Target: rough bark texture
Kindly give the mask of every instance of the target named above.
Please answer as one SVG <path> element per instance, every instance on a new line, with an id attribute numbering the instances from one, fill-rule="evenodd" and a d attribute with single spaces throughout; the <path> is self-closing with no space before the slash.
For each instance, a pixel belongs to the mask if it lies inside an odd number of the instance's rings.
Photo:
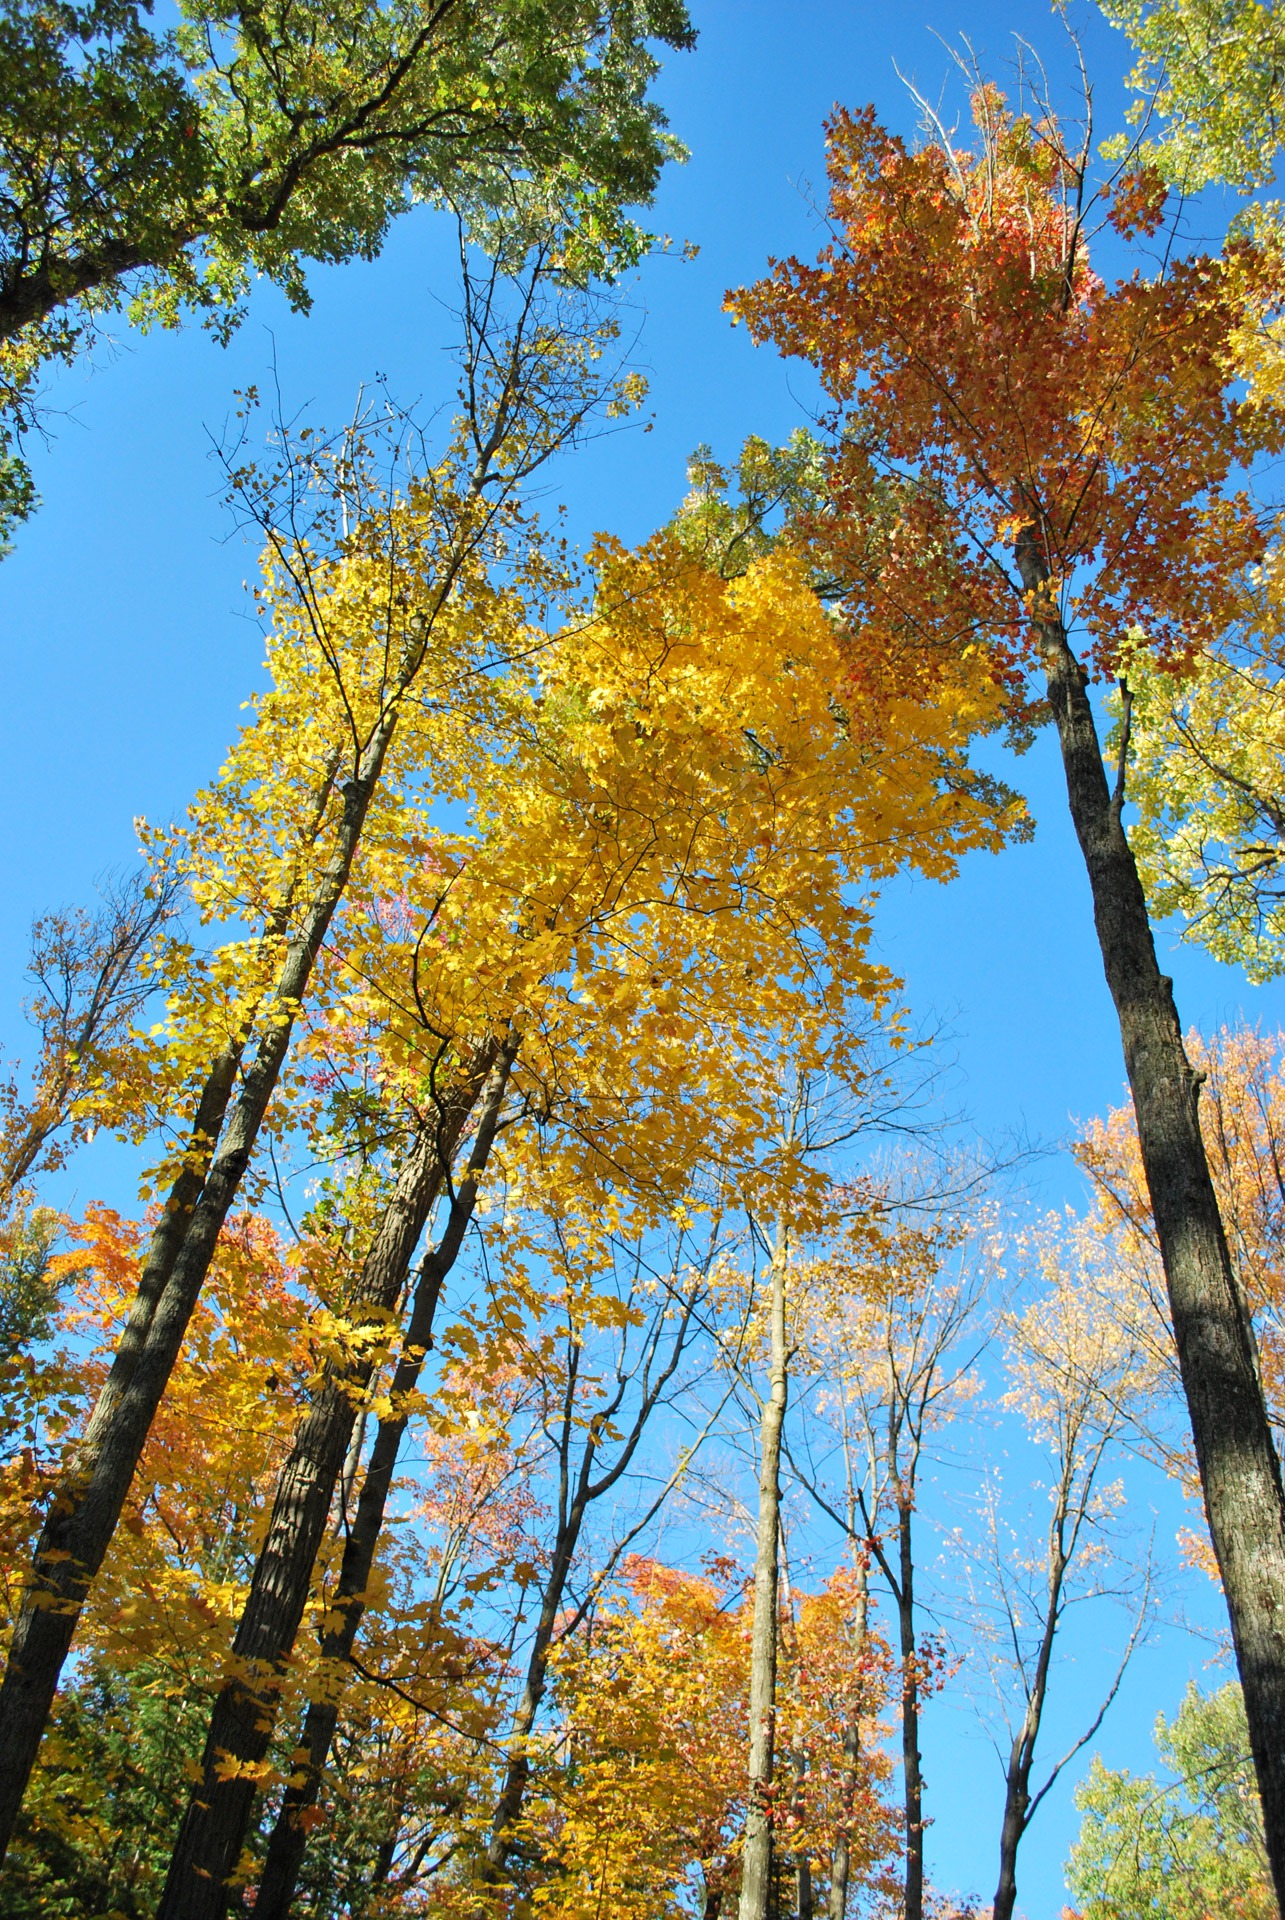
<path id="1" fill-rule="evenodd" d="M 444 1235 L 420 1269 L 411 1316 L 389 1392 L 390 1412 L 379 1423 L 328 1613 L 331 1621 L 321 1640 L 323 1671 L 330 1679 L 325 1692 L 310 1704 L 305 1719 L 298 1761 L 274 1826 L 254 1907 L 259 1920 L 287 1920 L 307 1846 L 307 1810 L 316 1804 L 339 1717 L 342 1690 L 364 1611 L 365 1601 L 400 1446 L 408 1422 L 407 1403 L 416 1389 L 425 1356 L 431 1347 L 433 1323 L 441 1287 L 457 1256 L 475 1207 L 479 1182 L 493 1144 L 515 1049 L 506 1045 L 491 1074 L 466 1175 L 459 1184 Z"/>
<path id="2" fill-rule="evenodd" d="M 199 1782 L 194 1788 L 176 1843 L 157 1920 L 214 1920 L 226 1912 L 257 1792 L 256 1768 L 267 1755 L 275 1729 L 280 1689 L 306 1606 L 314 1566 L 356 1421 L 358 1406 L 375 1370 L 368 1348 L 359 1346 L 355 1353 L 331 1363 L 300 1426 L 276 1487 L 272 1514 L 233 1645 L 228 1674 L 211 1715 Z M 414 1250 L 442 1184 L 449 1158 L 495 1056 L 492 1046 L 446 1103 L 441 1124 L 422 1133 L 400 1174 L 365 1261 L 351 1317 L 372 1326 L 394 1309 L 405 1285 Z M 450 1237 L 450 1261 L 456 1257 L 466 1221 Z M 224 1771 L 231 1760 L 240 1764 L 231 1778 Z"/>
<path id="3" fill-rule="evenodd" d="M 773 1830 L 770 1795 L 774 1774 L 776 1673 L 777 1667 L 781 1439 L 788 1394 L 788 1359 L 785 1324 L 786 1260 L 784 1246 L 779 1244 L 772 1265 L 769 1392 L 763 1403 L 760 1424 L 761 1455 L 750 1679 L 749 1797 L 743 1849 L 739 1920 L 767 1920 L 773 1893 Z"/>
<path id="4" fill-rule="evenodd" d="M 1166 1278 L 1178 1355 L 1210 1530 L 1228 1605 L 1277 1897 L 1285 1906 L 1285 1508 L 1280 1467 L 1260 1382 L 1252 1324 L 1231 1262 L 1197 1117 L 1200 1079 L 1186 1057 L 1170 981 L 1159 972 L 1145 898 L 1121 820 L 1121 797 L 1110 792 L 1084 674 L 1045 590 L 1047 571 L 1036 526 L 1019 535 L 1016 560 L 1031 601 L 1065 773 L 1070 810 L 1087 871 L 1105 973 L 1119 1022 L 1141 1150 Z"/>

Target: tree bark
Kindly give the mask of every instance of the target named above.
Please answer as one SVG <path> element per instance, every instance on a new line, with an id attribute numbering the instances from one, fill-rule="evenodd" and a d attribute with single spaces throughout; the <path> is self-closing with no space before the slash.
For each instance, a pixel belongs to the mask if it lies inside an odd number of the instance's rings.
<path id="1" fill-rule="evenodd" d="M 213 1709 L 202 1764 L 173 1853 L 156 1920 L 215 1920 L 225 1912 L 258 1790 L 258 1767 L 267 1755 L 275 1730 L 280 1690 L 304 1613 L 315 1564 L 363 1395 L 376 1369 L 368 1348 L 360 1345 L 355 1353 L 329 1364 L 277 1482 L 270 1525 L 259 1554 L 229 1662 L 229 1672 Z M 417 1243 L 446 1175 L 451 1154 L 496 1056 L 489 1045 L 454 1095 L 447 1098 L 441 1125 L 423 1131 L 401 1172 L 364 1264 L 351 1314 L 369 1332 L 398 1304 Z M 458 1252 L 467 1223 L 455 1208 L 432 1268 L 443 1276 Z M 489 1152 L 497 1106 L 486 1143 Z"/>
<path id="2" fill-rule="evenodd" d="M 1032 1814 L 1030 1779 L 1046 1697 L 1055 1638 L 1062 1611 L 1062 1596 L 1067 1567 L 1063 1538 L 1066 1515 L 1065 1505 L 1060 1503 L 1051 1528 L 1047 1607 L 1032 1682 L 1022 1723 L 1012 1742 L 1006 1773 L 1005 1803 L 1001 1826 L 1000 1867 L 991 1920 L 1012 1920 L 1016 1898 L 1016 1866 L 1018 1849 Z M 1065 1481 L 1061 1493 L 1065 1499 Z"/>
<path id="3" fill-rule="evenodd" d="M 788 1354 L 786 1342 L 786 1252 L 783 1234 L 779 1236 L 771 1268 L 769 1392 L 763 1402 L 760 1423 L 760 1473 L 749 1700 L 749 1798 L 743 1847 L 739 1920 L 767 1920 L 773 1895 L 773 1823 L 771 1797 L 774 1775 L 776 1673 L 777 1668 L 781 1441 L 788 1396 Z"/>
<path id="4" fill-rule="evenodd" d="M 1262 1803 L 1266 1840 L 1278 1902 L 1285 1899 L 1285 1493 L 1258 1370 L 1253 1326 L 1231 1262 L 1202 1139 L 1198 1109 L 1200 1078 L 1186 1057 L 1170 981 L 1159 972 L 1146 901 L 1122 823 L 1123 783 L 1110 792 L 1084 673 L 1047 590 L 1048 570 L 1035 523 L 1017 536 L 1016 559 L 1029 599 L 1063 760 L 1069 806 L 1091 887 L 1096 929 L 1108 985 L 1118 1018 L 1141 1150 L 1166 1278 L 1178 1357 L 1209 1525 L 1227 1601 Z"/>
<path id="5" fill-rule="evenodd" d="M 309 1704 L 301 1740 L 303 1752 L 275 1822 L 255 1902 L 257 1920 L 287 1920 L 307 1847 L 307 1810 L 315 1805 L 339 1719 L 341 1693 L 364 1612 L 366 1596 L 400 1447 L 409 1417 L 406 1405 L 417 1386 L 424 1359 L 432 1344 L 432 1330 L 441 1287 L 455 1259 L 475 1207 L 479 1181 L 493 1145 L 515 1049 L 506 1043 L 491 1074 L 467 1173 L 457 1190 L 446 1232 L 420 1270 L 411 1316 L 389 1392 L 390 1411 L 379 1423 L 335 1589 L 327 1611 L 330 1621 L 320 1640 L 325 1691 Z"/>
<path id="6" fill-rule="evenodd" d="M 923 1920 L 924 1886 L 924 1856 L 923 1783 L 919 1742 L 920 1697 L 915 1627 L 915 1568 L 913 1554 L 913 1495 L 899 1486 L 897 1494 L 899 1578 L 895 1596 L 897 1604 L 902 1681 L 901 1685 L 903 1780 L 906 1850 L 904 1920 Z"/>

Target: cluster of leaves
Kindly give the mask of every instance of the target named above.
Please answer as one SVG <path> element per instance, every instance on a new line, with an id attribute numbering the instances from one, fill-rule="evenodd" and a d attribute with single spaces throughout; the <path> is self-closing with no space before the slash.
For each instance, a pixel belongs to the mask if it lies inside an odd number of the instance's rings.
<path id="1" fill-rule="evenodd" d="M 560 229 L 563 266 L 573 277 L 616 273 L 636 260 L 650 239 L 624 209 L 650 201 L 662 163 L 682 153 L 648 92 L 658 65 L 650 42 L 687 47 L 694 38 L 681 0 L 449 0 L 323 5 L 287 0 L 249 12 L 184 0 L 176 27 L 158 31 L 140 0 L 4 0 L 0 31 L 0 534 L 31 511 L 34 492 L 18 444 L 35 416 L 41 368 L 79 352 L 104 314 L 125 305 L 135 322 L 171 325 L 195 307 L 224 335 L 237 324 L 253 276 L 274 279 L 298 308 L 308 306 L 307 264 L 375 257 L 392 220 L 417 202 L 453 206 L 480 239 L 495 226 Z"/>
<path id="2" fill-rule="evenodd" d="M 1202 1920 L 1211 1913 L 1244 1915 L 1245 1920 L 1275 1920 L 1278 1911 L 1271 1884 L 1240 1689 L 1232 1682 L 1208 1697 L 1191 1685 L 1173 1722 L 1157 1717 L 1156 1748 L 1172 1779 L 1110 1771 L 1097 1759 L 1075 1799 L 1085 1818 L 1068 1866 L 1068 1882 L 1082 1906 L 1084 1920 L 1143 1920 L 1143 1916 L 1164 1915 L 1166 1920 Z"/>

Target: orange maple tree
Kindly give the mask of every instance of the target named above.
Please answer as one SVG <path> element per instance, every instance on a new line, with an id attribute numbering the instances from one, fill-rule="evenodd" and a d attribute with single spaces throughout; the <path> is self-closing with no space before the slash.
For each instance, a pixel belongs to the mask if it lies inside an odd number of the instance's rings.
<path id="1" fill-rule="evenodd" d="M 1143 888 L 1125 830 L 1130 660 L 1180 674 L 1198 647 L 1211 647 L 1236 610 L 1239 575 L 1264 555 L 1267 534 L 1246 484 L 1253 459 L 1282 445 L 1282 418 L 1234 387 L 1234 340 L 1248 303 L 1260 312 L 1280 298 L 1271 257 L 1238 240 L 1219 256 L 1134 253 L 1130 275 L 1110 283 L 1090 262 L 1089 241 L 1112 227 L 1117 243 L 1156 232 L 1164 219 L 1164 182 L 1125 162 L 1095 187 L 1092 132 L 1072 141 L 1050 111 L 1014 112 L 992 85 L 974 91 L 975 147 L 964 151 L 942 132 L 915 153 L 866 113 L 838 113 L 828 125 L 831 241 L 815 264 L 779 262 L 759 285 L 728 297 L 755 337 L 812 362 L 832 399 L 829 503 L 803 521 L 840 590 L 853 686 L 897 672 L 921 684 L 972 651 L 988 659 L 1022 728 L 1051 713 L 1125 1055 L 1201 1481 L 1232 1623 L 1277 1888 L 1285 1893 L 1285 1639 L 1277 1625 L 1285 1584 L 1285 1491 L 1257 1368 L 1252 1331 L 1227 1246 L 1197 1116 L 1199 1074 L 1185 1054 L 1170 981 L 1160 974 Z M 1088 688 L 1095 671 L 1120 679 L 1126 735 L 1112 785 Z"/>

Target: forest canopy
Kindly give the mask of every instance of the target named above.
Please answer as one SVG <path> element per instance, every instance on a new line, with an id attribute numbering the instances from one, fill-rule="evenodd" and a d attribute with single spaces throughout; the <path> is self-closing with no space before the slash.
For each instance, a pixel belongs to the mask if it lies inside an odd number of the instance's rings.
<path id="1" fill-rule="evenodd" d="M 42 610 L 18 657 L 64 676 L 57 714 L 14 700 L 46 797 L 12 808 L 14 853 L 123 834 L 128 853 L 69 905 L 45 881 L 13 979 L 14 1033 L 0 1076 L 0 1919 L 383 1920 L 429 1912 L 471 1920 L 1009 1920 L 1072 1900 L 1067 1920 L 1280 1915 L 1285 1885 L 1285 1043 L 1281 784 L 1285 246 L 1269 189 L 1279 144 L 1276 6 L 1117 5 L 988 66 L 965 39 L 943 85 L 865 97 L 855 65 L 826 120 L 795 121 L 790 61 L 818 29 L 699 19 L 667 0 L 467 0 L 237 9 L 12 3 L 0 21 L 0 590 Z M 180 369 L 162 432 L 181 439 L 192 367 L 220 368 L 219 529 L 249 585 L 258 657 L 224 651 L 229 700 L 199 694 L 205 637 L 228 626 L 185 543 L 179 483 L 152 543 L 178 581 L 192 640 L 109 661 L 139 720 L 100 795 L 75 773 L 77 701 L 100 699 L 123 573 L 102 560 L 87 603 L 65 557 L 64 478 L 98 471 L 56 409 Z M 793 225 L 762 183 L 824 141 L 824 200 Z M 420 399 L 385 377 L 374 288 L 394 288 Z M 330 326 L 359 398 L 295 400 Z M 81 531 L 87 556 L 128 494 L 126 435 Z M 256 315 L 280 319 L 269 379 L 232 387 Z M 151 572 L 129 557 L 128 618 L 149 636 Z M 718 205 L 673 176 L 719 166 Z M 730 164 L 726 113 L 763 153 Z M 780 116 L 754 114 L 773 53 Z"/>

